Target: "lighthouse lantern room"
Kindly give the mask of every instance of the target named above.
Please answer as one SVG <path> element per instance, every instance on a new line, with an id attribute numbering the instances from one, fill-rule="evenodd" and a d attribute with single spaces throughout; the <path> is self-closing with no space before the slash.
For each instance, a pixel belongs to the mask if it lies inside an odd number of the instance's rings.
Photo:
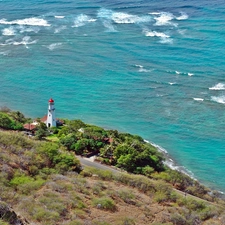
<path id="1" fill-rule="evenodd" d="M 56 125 L 55 110 L 54 104 L 54 100 L 52 98 L 47 102 L 49 102 L 48 106 L 48 110 L 46 123 L 47 127 L 55 127 Z"/>

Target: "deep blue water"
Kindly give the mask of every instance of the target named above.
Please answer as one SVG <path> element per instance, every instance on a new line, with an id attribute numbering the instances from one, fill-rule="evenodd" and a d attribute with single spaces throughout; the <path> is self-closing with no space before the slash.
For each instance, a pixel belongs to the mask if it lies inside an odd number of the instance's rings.
<path id="1" fill-rule="evenodd" d="M 42 117 L 47 111 L 47 102 L 50 97 L 55 99 L 57 117 L 80 118 L 86 122 L 109 128 L 140 135 L 167 150 L 178 166 L 183 166 L 196 178 L 208 186 L 225 191 L 225 65 L 224 48 L 225 44 L 224 1 L 209 1 L 179 0 L 175 2 L 171 0 L 156 0 L 148 1 L 134 0 L 115 1 L 103 0 L 74 1 L 68 0 L 61 1 L 39 0 L 35 1 L 21 0 L 0 0 L 0 106 L 7 106 L 16 110 L 20 110 L 30 117 Z"/>

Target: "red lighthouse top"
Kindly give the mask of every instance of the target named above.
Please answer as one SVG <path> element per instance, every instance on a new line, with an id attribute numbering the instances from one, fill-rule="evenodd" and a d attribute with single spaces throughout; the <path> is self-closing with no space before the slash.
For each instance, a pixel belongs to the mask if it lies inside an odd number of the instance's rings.
<path id="1" fill-rule="evenodd" d="M 54 103 L 54 100 L 51 98 L 50 97 L 49 103 Z"/>

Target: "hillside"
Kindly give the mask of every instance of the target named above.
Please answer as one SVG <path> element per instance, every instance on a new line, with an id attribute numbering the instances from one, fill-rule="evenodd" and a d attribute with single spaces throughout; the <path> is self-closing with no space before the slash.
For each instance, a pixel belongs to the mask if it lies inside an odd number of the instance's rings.
<path id="1" fill-rule="evenodd" d="M 133 175 L 125 173 L 112 174 L 111 172 L 98 170 L 93 168 L 82 168 L 79 162 L 76 158 L 73 152 L 69 152 L 62 146 L 56 143 L 44 141 L 38 141 L 30 139 L 18 132 L 12 132 L 0 131 L 0 168 L 1 172 L 0 177 L 0 219 L 0 224 L 14 224 L 73 225 L 83 224 L 104 225 L 113 224 L 117 225 L 150 224 L 180 224 L 223 224 L 225 219 L 224 208 L 224 201 L 215 197 L 209 201 L 199 200 L 191 196 L 176 192 L 171 185 L 160 179 L 154 178 L 148 178 L 142 175 Z"/>

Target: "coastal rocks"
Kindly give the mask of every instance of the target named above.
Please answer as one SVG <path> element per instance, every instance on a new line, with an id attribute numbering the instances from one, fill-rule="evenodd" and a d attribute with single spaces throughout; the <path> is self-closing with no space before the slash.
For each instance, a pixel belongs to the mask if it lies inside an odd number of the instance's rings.
<path id="1" fill-rule="evenodd" d="M 10 223 L 8 224 L 15 225 L 28 225 L 29 223 L 26 219 L 22 218 L 9 206 L 4 202 L 0 201 L 0 219 L 6 220 L 6 221 Z"/>

